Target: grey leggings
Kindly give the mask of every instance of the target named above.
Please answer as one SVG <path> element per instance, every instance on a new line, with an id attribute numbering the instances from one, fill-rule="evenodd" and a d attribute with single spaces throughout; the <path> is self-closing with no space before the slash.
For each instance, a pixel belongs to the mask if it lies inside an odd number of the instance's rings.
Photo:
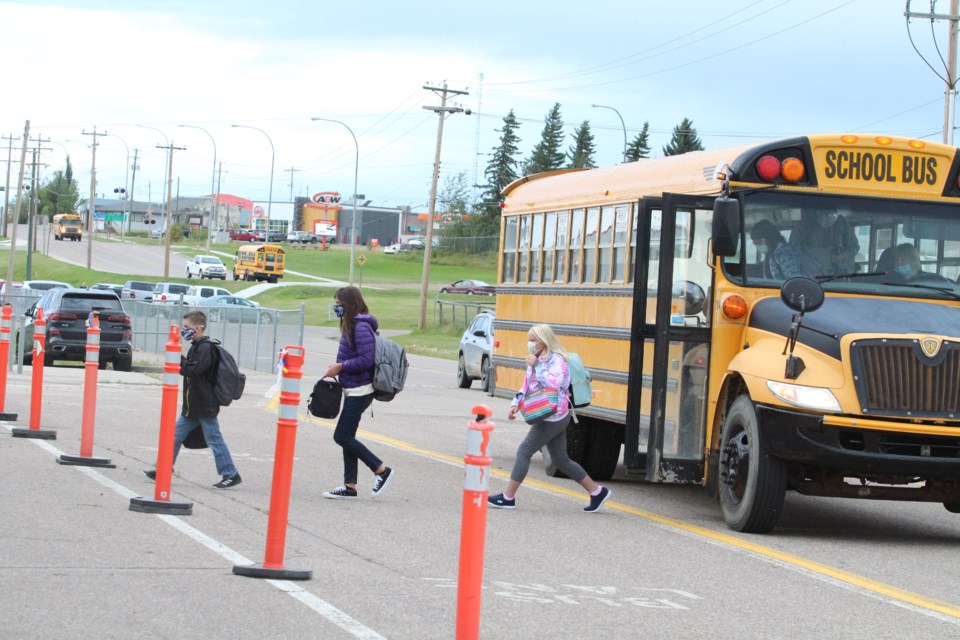
<path id="1" fill-rule="evenodd" d="M 513 468 L 511 474 L 511 479 L 521 484 L 528 473 L 531 457 L 545 445 L 548 449 L 553 464 L 566 475 L 578 483 L 582 481 L 587 475 L 586 471 L 578 464 L 568 457 L 567 448 L 566 430 L 571 418 L 569 413 L 565 418 L 554 422 L 542 421 L 531 426 L 529 432 L 518 448 Z"/>

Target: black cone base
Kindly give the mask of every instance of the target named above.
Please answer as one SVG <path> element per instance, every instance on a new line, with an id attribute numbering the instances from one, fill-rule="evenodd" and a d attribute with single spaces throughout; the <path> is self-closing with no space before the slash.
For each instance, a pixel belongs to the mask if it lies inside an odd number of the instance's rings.
<path id="1" fill-rule="evenodd" d="M 18 414 L 14 413 L 6 413 L 0 412 L 0 421 L 16 421 L 18 418 Z"/>
<path id="2" fill-rule="evenodd" d="M 116 465 L 111 463 L 111 459 L 91 457 L 73 456 L 64 454 L 57 458 L 57 463 L 64 465 L 89 466 L 107 468 L 116 468 Z"/>
<path id="3" fill-rule="evenodd" d="M 130 499 L 129 509 L 133 511 L 155 514 L 184 515 L 191 515 L 192 511 L 193 503 L 189 502 L 167 501 L 161 501 L 139 497 L 135 497 Z"/>
<path id="4" fill-rule="evenodd" d="M 232 568 L 234 574 L 243 576 L 270 579 L 303 580 L 308 580 L 312 578 L 312 570 L 303 570 L 283 568 L 266 568 L 261 565 L 236 565 Z"/>
<path id="5" fill-rule="evenodd" d="M 12 437 L 31 438 L 35 439 L 54 440 L 56 439 L 56 431 L 53 430 L 22 428 L 12 428 L 11 433 Z"/>

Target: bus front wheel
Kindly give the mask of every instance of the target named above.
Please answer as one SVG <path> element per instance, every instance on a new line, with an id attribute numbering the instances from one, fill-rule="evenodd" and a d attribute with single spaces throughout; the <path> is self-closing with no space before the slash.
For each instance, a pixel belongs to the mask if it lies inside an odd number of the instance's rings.
<path id="1" fill-rule="evenodd" d="M 567 451 L 568 455 L 571 459 L 579 464 L 583 464 L 586 451 L 586 435 L 582 419 L 579 425 L 571 420 L 567 428 Z M 546 446 L 543 446 L 541 452 L 545 467 L 546 474 L 551 477 L 560 478 L 567 478 L 566 474 L 557 468 Z"/>
<path id="2" fill-rule="evenodd" d="M 599 481 L 609 480 L 614 474 L 619 461 L 622 442 L 622 438 L 620 430 L 612 426 L 602 425 L 595 421 L 589 430 L 586 452 L 582 465 L 592 479 Z M 590 419 L 580 417 L 580 422 Z"/>
<path id="3" fill-rule="evenodd" d="M 721 508 L 727 525 L 733 530 L 749 533 L 766 533 L 774 528 L 782 510 L 787 480 L 787 470 L 784 462 L 769 455 L 761 438 L 754 404 L 749 396 L 744 395 L 736 399 L 730 408 L 723 426 L 720 450 L 719 479 L 719 491 Z"/>
<path id="4" fill-rule="evenodd" d="M 960 502 L 944 502 L 943 505 L 947 511 L 952 512 L 950 513 L 960 514 Z"/>

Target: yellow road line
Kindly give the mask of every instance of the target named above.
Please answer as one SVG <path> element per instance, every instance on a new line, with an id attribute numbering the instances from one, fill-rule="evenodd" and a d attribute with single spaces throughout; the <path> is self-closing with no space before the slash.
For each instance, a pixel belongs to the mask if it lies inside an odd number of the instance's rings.
<path id="1" fill-rule="evenodd" d="M 822 563 L 745 540 L 734 536 L 669 518 L 621 503 L 608 501 L 604 507 L 753 553 L 827 577 L 885 597 L 960 620 L 960 606 L 932 599 L 925 596 Z M 359 435 L 405 451 L 453 464 L 463 464 L 463 458 L 419 447 L 398 439 L 358 429 Z M 566 496 L 585 502 L 584 493 L 527 477 L 523 483 L 553 494 Z M 301 419 L 312 424 L 317 424 L 333 429 L 335 423 L 301 415 Z M 490 474 L 505 479 L 509 479 L 509 473 L 498 469 L 490 469 Z"/>

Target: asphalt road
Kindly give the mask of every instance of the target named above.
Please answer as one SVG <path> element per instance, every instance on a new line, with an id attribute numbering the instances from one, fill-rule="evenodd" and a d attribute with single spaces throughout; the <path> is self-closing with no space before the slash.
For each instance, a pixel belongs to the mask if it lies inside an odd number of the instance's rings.
<path id="1" fill-rule="evenodd" d="M 264 561 L 276 437 L 276 379 L 250 371 L 246 396 L 221 412 L 225 435 L 245 482 L 224 492 L 209 486 L 217 479 L 209 451 L 185 451 L 177 465 L 172 498 L 193 502 L 194 515 L 179 517 L 138 514 L 128 510 L 130 496 L 152 496 L 153 486 L 139 472 L 156 460 L 161 384 L 154 375 L 100 371 L 94 456 L 109 457 L 118 467 L 96 470 L 55 464 L 59 452 L 75 455 L 79 449 L 83 371 L 58 366 L 46 370 L 41 426 L 58 431 L 53 442 L 6 437 L 10 426 L 27 426 L 32 370 L 8 379 L 5 410 L 21 413 L 15 424 L 0 422 L 0 614 L 3 637 L 176 638 L 447 638 L 455 636 L 464 448 L 473 405 L 485 404 L 494 409 L 490 492 L 501 491 L 526 426 L 505 420 L 507 401 L 456 388 L 454 362 L 413 355 L 408 386 L 392 403 L 378 403 L 363 418 L 360 437 L 397 472 L 383 496 L 369 498 L 372 476 L 361 468 L 359 500 L 348 502 L 325 500 L 321 494 L 341 482 L 341 454 L 331 439 L 333 423 L 304 415 L 305 396 L 319 370 L 334 358 L 336 340 L 324 331 L 309 331 L 284 559 L 285 568 L 312 570 L 311 581 L 265 581 L 234 576 L 232 566 Z M 751 536 L 727 531 L 716 503 L 696 487 L 649 485 L 617 477 L 609 484 L 614 496 L 598 514 L 583 514 L 586 497 L 571 481 L 546 478 L 537 456 L 514 511 L 490 510 L 487 516 L 480 635 L 485 638 L 601 638 L 655 635 L 667 638 L 960 638 L 960 570 L 956 561 L 960 520 L 939 505 L 810 498 L 788 493 L 781 523 L 771 535 Z"/>

